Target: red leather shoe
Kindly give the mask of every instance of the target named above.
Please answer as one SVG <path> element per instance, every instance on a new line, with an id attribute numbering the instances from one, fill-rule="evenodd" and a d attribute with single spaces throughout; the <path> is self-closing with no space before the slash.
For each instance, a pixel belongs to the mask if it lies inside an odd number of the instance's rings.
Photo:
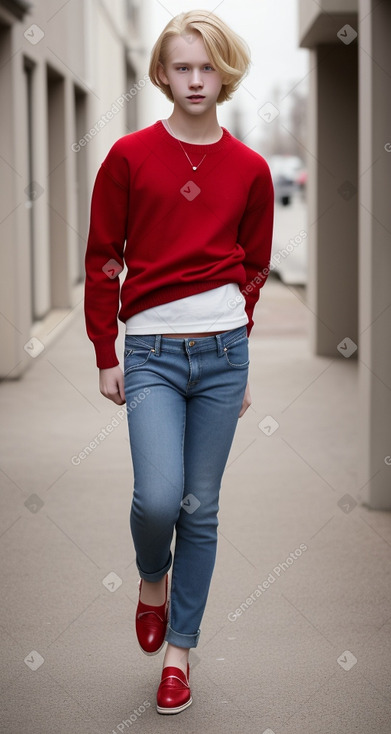
<path id="1" fill-rule="evenodd" d="M 162 648 L 164 643 L 168 618 L 168 602 L 167 598 L 168 580 L 168 575 L 166 575 L 166 593 L 165 602 L 160 606 L 153 606 L 145 604 L 139 600 L 136 612 L 136 617 L 135 622 L 137 639 L 143 652 L 148 655 L 156 655 Z M 139 591 L 141 595 L 142 582 L 141 578 L 139 586 Z"/>
<path id="2" fill-rule="evenodd" d="M 192 704 L 192 698 L 189 683 L 189 665 L 187 665 L 187 676 L 180 668 L 169 666 L 164 668 L 162 674 L 161 681 L 157 693 L 157 712 L 161 714 L 177 714 Z"/>

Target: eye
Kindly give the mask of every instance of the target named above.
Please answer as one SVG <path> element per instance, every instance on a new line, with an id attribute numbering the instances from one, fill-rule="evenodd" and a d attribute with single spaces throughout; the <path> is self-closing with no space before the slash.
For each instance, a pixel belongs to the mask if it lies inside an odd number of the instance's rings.
<path id="1" fill-rule="evenodd" d="M 186 71 L 188 67 L 186 66 L 178 66 L 177 69 L 177 71 Z"/>
<path id="2" fill-rule="evenodd" d="M 204 69 L 207 71 L 214 71 L 214 68 L 209 64 L 208 64 L 204 66 Z"/>

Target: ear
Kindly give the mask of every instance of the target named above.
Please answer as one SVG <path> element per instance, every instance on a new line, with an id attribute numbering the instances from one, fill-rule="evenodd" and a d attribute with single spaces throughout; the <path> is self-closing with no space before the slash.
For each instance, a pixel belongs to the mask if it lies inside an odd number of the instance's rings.
<path id="1" fill-rule="evenodd" d="M 161 62 L 159 62 L 157 68 L 157 75 L 159 79 L 163 84 L 168 85 L 169 85 L 169 82 L 167 76 L 166 76 L 164 68 Z"/>

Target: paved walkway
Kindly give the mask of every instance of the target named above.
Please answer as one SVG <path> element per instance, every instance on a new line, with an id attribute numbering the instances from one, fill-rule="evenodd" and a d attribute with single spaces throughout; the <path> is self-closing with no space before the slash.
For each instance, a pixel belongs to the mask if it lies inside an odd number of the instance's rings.
<path id="1" fill-rule="evenodd" d="M 159 717 L 155 711 L 155 692 L 160 675 L 162 656 L 147 658 L 139 650 L 133 630 L 138 580 L 128 526 L 132 481 L 126 423 L 121 411 L 99 395 L 92 347 L 86 339 L 81 308 L 65 332 L 39 355 L 21 381 L 0 385 L 2 427 L 0 552 L 2 581 L 1 730 L 9 734 L 108 734 L 112 732 L 262 734 L 389 734 L 391 717 L 390 590 L 391 514 L 370 510 L 360 504 L 360 489 L 356 486 L 357 364 L 348 358 L 314 358 L 308 350 L 307 311 L 300 292 L 288 289 L 270 278 L 257 309 L 257 324 L 251 337 L 251 377 L 253 404 L 239 423 L 222 488 L 218 557 L 198 649 L 192 652 L 193 705 L 177 717 Z"/>

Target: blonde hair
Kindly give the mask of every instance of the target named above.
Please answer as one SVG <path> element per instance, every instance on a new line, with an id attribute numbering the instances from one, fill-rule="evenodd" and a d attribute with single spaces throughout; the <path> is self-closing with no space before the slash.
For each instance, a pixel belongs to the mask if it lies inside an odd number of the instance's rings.
<path id="1" fill-rule="evenodd" d="M 158 74 L 159 65 L 164 66 L 167 59 L 167 46 L 169 39 L 178 36 L 184 36 L 195 32 L 201 35 L 210 60 L 214 67 L 222 74 L 223 82 L 217 103 L 221 103 L 230 99 L 248 70 L 250 63 L 250 53 L 246 42 L 217 16 L 207 10 L 194 10 L 179 14 L 170 21 L 163 30 L 152 49 L 149 70 L 150 80 L 173 102 L 173 98 L 170 86 L 162 82 Z"/>

